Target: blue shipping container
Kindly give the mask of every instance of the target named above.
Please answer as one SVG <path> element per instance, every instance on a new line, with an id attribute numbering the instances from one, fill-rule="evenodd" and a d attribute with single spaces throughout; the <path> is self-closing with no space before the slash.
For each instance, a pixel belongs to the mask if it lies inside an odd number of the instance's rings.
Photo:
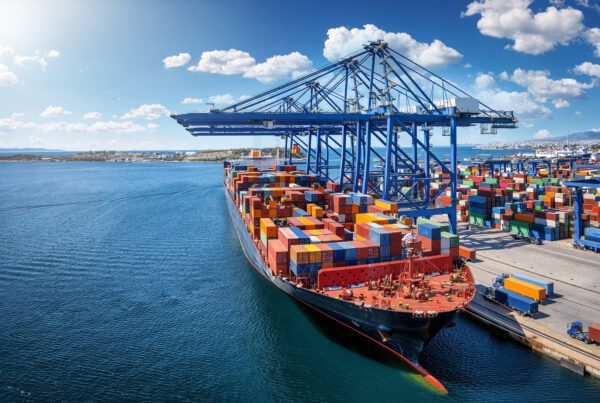
<path id="1" fill-rule="evenodd" d="M 538 312 L 538 302 L 530 298 L 521 295 L 506 289 L 502 287 L 495 288 L 495 299 L 499 302 L 510 307 L 531 315 Z"/>

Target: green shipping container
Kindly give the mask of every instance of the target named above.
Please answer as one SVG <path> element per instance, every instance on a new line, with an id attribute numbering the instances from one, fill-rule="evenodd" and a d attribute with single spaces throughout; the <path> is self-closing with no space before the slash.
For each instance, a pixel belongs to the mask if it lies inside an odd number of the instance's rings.
<path id="1" fill-rule="evenodd" d="M 511 233 L 520 235 L 525 236 L 530 236 L 530 224 L 527 222 L 520 221 L 516 220 L 511 220 L 509 226 L 509 230 Z"/>
<path id="2" fill-rule="evenodd" d="M 486 177 L 485 180 L 486 183 L 494 184 L 498 184 L 498 179 L 496 178 Z"/>
<path id="3" fill-rule="evenodd" d="M 469 223 L 473 225 L 477 225 L 481 226 L 485 225 L 485 216 L 480 214 L 470 214 L 469 219 Z"/>
<path id="4" fill-rule="evenodd" d="M 446 231 L 442 232 L 441 233 L 441 237 L 445 238 L 449 238 L 450 242 L 450 247 L 458 247 L 459 245 L 459 236 L 456 235 L 449 232 L 444 232 Z"/>

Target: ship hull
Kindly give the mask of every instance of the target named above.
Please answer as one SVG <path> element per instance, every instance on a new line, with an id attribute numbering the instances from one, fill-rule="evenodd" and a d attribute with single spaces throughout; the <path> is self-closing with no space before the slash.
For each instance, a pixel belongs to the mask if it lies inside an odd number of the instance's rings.
<path id="1" fill-rule="evenodd" d="M 425 318 L 418 318 L 409 313 L 368 307 L 364 307 L 309 290 L 298 286 L 273 275 L 261 257 L 256 245 L 233 201 L 227 190 L 225 190 L 226 203 L 239 240 L 245 255 L 254 269 L 271 283 L 300 302 L 330 319 L 357 332 L 371 340 L 403 360 L 418 372 L 427 377 L 431 375 L 419 364 L 418 359 L 420 353 L 433 336 L 455 319 L 459 313 L 459 309 L 440 313 L 435 317 Z M 444 388 L 440 383 L 438 387 Z"/>

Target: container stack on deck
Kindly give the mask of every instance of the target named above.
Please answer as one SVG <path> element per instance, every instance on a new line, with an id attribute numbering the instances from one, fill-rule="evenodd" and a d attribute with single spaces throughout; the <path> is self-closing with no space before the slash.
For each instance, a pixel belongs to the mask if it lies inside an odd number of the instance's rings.
<path id="1" fill-rule="evenodd" d="M 277 166 L 277 170 L 259 171 L 250 167 L 244 170 L 227 168 L 230 179 L 228 187 L 260 251 L 274 274 L 309 279 L 315 285 L 320 269 L 362 265 L 400 260 L 404 258 L 402 242 L 404 236 L 412 232 L 417 234 L 425 256 L 449 255 L 449 259 L 457 260 L 460 254 L 473 252 L 465 248 L 466 252 L 459 252 L 459 237 L 448 232 L 448 227 L 430 220 L 419 220 L 417 227 L 412 227 L 412 220 L 407 219 L 401 223 L 396 222 L 397 204 L 389 201 L 375 200 L 372 196 L 356 193 L 337 193 L 334 186 L 324 186 L 316 177 L 297 170 L 295 166 Z"/>

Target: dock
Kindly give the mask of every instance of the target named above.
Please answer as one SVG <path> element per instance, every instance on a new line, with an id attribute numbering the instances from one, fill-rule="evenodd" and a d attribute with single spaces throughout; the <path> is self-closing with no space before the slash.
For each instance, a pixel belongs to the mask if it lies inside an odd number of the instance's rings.
<path id="1" fill-rule="evenodd" d="M 600 258 L 596 253 L 573 249 L 569 240 L 552 242 L 547 242 L 542 245 L 533 245 L 524 241 L 516 241 L 507 233 L 498 230 L 477 228 L 461 231 L 461 244 L 477 249 L 477 258 L 469 263 L 480 292 L 486 286 L 490 286 L 494 279 L 503 273 L 523 273 L 546 279 L 554 282 L 555 293 L 549 297 L 546 303 L 540 305 L 540 312 L 532 317 L 522 316 L 478 294 L 467 309 L 467 313 L 475 319 L 491 327 L 495 333 L 517 341 L 558 361 L 563 366 L 581 375 L 588 374 L 600 379 L 600 345 L 590 344 L 569 337 L 566 333 L 568 323 L 578 320 L 582 322 L 586 330 L 590 324 L 600 322 Z"/>

